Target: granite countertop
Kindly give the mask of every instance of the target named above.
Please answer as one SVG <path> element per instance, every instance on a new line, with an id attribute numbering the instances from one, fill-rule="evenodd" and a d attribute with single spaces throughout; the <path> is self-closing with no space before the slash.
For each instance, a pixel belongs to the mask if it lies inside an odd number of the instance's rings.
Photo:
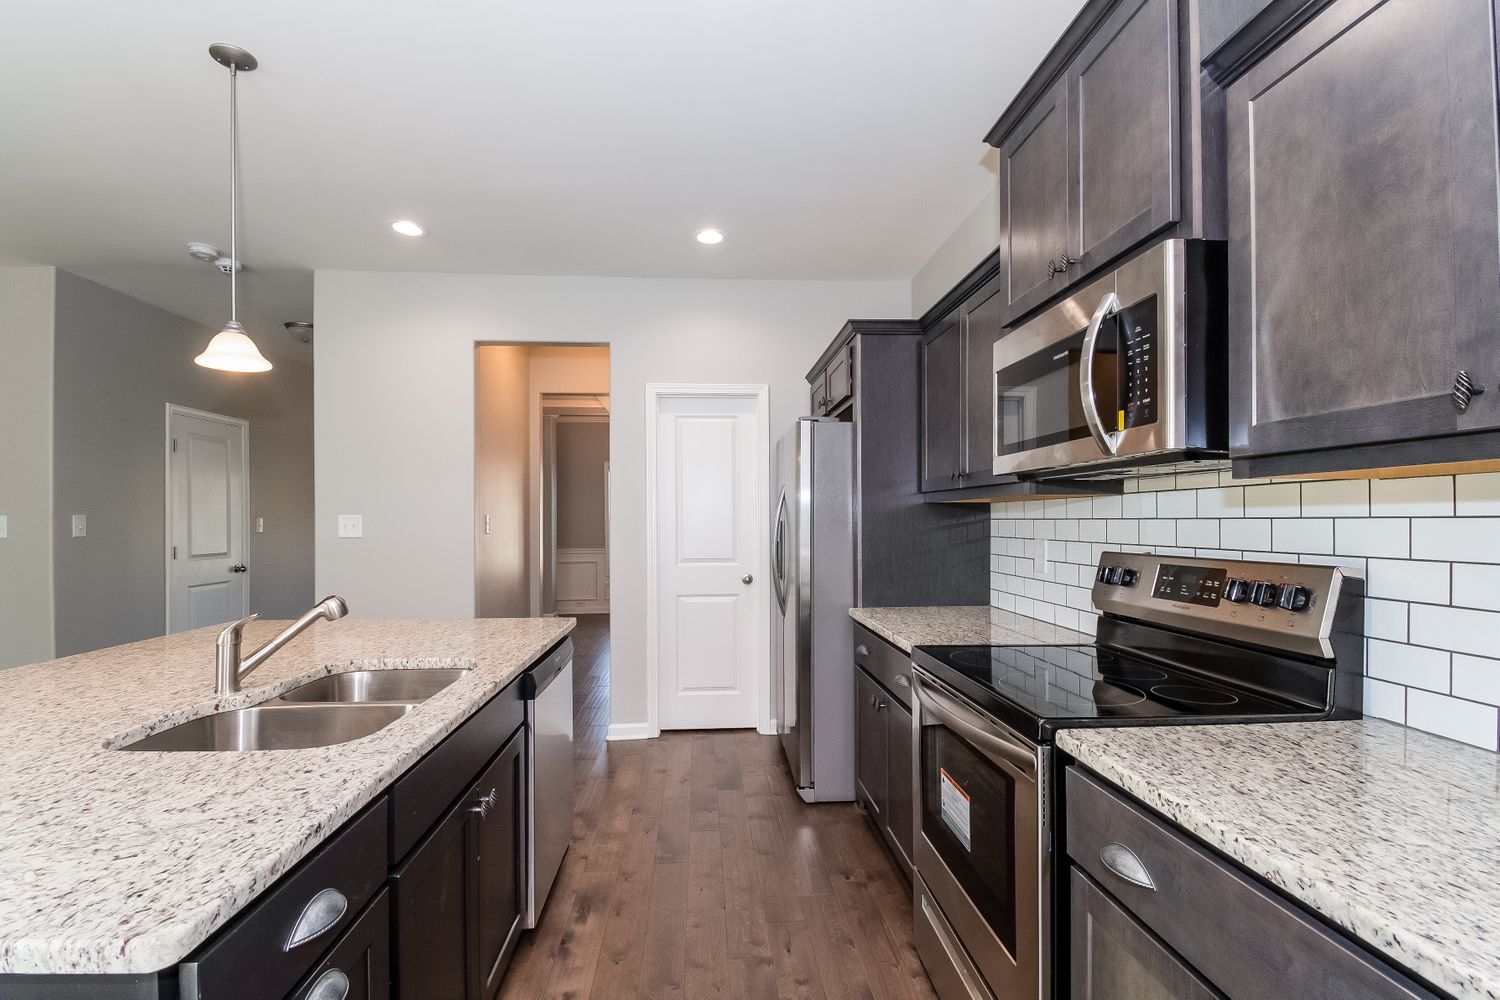
<path id="1" fill-rule="evenodd" d="M 1092 642 L 1089 637 L 1072 630 L 996 608 L 981 606 L 855 608 L 849 611 L 853 619 L 908 654 L 915 645 L 984 645 L 1071 644 Z"/>
<path id="2" fill-rule="evenodd" d="M 245 680 L 246 690 L 219 700 L 214 696 L 214 627 L 0 672 L 0 742 L 6 747 L 0 787 L 0 973 L 147 973 L 176 964 L 575 627 L 572 618 L 430 621 L 341 621 L 319 624 L 289 644 Z M 386 728 L 353 742 L 316 749 L 260 752 L 122 752 L 106 748 L 217 710 L 255 704 L 318 675 L 360 668 L 428 668 L 471 667 L 471 672 Z M 254 622 L 247 630 L 246 648 L 253 649 L 286 623 Z"/>
<path id="3" fill-rule="evenodd" d="M 1404 967 L 1458 997 L 1500 998 L 1500 756 L 1380 720 L 1346 722 L 1062 730 L 1056 744 L 1094 771 Z"/>

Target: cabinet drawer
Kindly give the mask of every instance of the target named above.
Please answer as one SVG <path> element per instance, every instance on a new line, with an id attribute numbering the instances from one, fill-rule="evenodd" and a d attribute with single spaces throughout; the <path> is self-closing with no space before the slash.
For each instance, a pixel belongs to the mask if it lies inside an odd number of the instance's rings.
<path id="1" fill-rule="evenodd" d="M 394 865 L 407 855 L 429 829 L 441 818 L 508 738 L 524 721 L 523 685 L 518 677 L 394 783 L 389 794 L 391 803 L 390 863 Z M 571 644 L 565 640 L 564 644 L 539 661 L 539 665 L 554 656 L 571 654 Z"/>
<path id="2" fill-rule="evenodd" d="M 854 623 L 854 656 L 856 664 L 870 674 L 904 706 L 910 709 L 910 685 L 911 657 L 858 623 Z"/>
<path id="3" fill-rule="evenodd" d="M 387 803 L 383 797 L 332 837 L 180 967 L 182 997 L 208 1000 L 261 1000 L 269 996 L 285 996 L 380 889 L 386 876 Z"/>
<path id="4" fill-rule="evenodd" d="M 387 891 L 383 890 L 329 951 L 317 967 L 292 994 L 289 1000 L 390 1000 L 390 909 Z"/>
<path id="5" fill-rule="evenodd" d="M 1232 997 L 1296 997 L 1300 1000 L 1433 1000 L 1433 996 L 1372 956 L 1220 860 L 1138 806 L 1110 790 L 1078 768 L 1070 767 L 1066 776 L 1067 850 L 1074 860 L 1219 989 Z"/>

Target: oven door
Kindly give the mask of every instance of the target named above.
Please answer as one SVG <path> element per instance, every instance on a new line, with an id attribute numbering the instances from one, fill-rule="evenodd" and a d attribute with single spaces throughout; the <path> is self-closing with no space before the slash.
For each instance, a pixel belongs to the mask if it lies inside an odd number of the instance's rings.
<path id="1" fill-rule="evenodd" d="M 1179 417 L 1177 373 L 1182 363 L 1184 343 L 1175 299 L 1186 250 L 1179 239 L 1150 250 L 1117 271 L 1102 277 L 1027 323 L 999 338 L 993 347 L 995 412 L 993 472 L 997 475 L 1071 467 L 1147 455 L 1182 446 L 1172 428 Z"/>
<path id="2" fill-rule="evenodd" d="M 1016 999 L 1040 997 L 1043 986 L 1043 921 L 1049 913 L 1042 896 L 1051 879 L 1045 879 L 1041 798 L 1045 757 L 1037 746 L 978 710 L 950 688 L 919 669 L 914 673 L 915 789 L 917 800 L 915 864 L 921 879 L 978 972 L 997 996 Z M 943 969 L 953 959 L 941 949 L 921 948 L 923 962 Z"/>

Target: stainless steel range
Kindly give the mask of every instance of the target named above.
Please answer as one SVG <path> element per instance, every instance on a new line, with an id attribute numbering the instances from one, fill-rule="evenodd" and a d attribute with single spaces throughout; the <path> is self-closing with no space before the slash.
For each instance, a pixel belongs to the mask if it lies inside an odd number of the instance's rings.
<path id="1" fill-rule="evenodd" d="M 1053 736 L 1060 727 L 1308 721 L 1359 716 L 1362 708 L 1363 582 L 1338 568 L 1212 560 L 1107 552 L 1098 565 L 1092 598 L 1101 615 L 1095 643 L 1075 645 L 917 647 L 914 651 L 915 932 L 918 951 L 942 1000 L 1051 1000 L 1054 980 L 1054 942 L 1059 936 L 1053 886 L 1057 777 Z"/>

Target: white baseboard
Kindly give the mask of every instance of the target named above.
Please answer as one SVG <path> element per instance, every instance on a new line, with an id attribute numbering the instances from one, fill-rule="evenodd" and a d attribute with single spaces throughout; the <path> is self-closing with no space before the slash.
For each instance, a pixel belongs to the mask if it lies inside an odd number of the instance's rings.
<path id="1" fill-rule="evenodd" d="M 569 602 L 559 601 L 556 614 L 561 615 L 592 614 L 608 614 L 610 610 L 609 602 Z"/>
<path id="2" fill-rule="evenodd" d="M 640 740 L 654 738 L 656 734 L 652 733 L 648 723 L 641 722 L 639 723 L 613 723 L 609 726 L 606 737 L 607 741 L 617 741 Z"/>

